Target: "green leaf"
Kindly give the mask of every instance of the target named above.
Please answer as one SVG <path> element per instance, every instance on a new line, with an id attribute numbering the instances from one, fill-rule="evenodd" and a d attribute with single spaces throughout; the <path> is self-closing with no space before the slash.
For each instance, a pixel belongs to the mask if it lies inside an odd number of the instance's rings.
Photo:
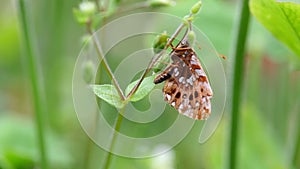
<path id="1" fill-rule="evenodd" d="M 36 165 L 32 158 L 26 154 L 28 152 L 18 152 L 15 150 L 7 150 L 4 154 L 4 155 L 6 158 L 8 163 L 16 168 L 25 168 L 23 169 L 30 168 L 35 168 L 34 166 Z"/>
<path id="2" fill-rule="evenodd" d="M 300 4 L 289 2 L 276 2 L 273 0 L 250 0 L 250 9 L 252 13 L 262 25 L 268 29 L 277 39 L 286 45 L 300 57 Z"/>
<path id="3" fill-rule="evenodd" d="M 19 116 L 11 112 L 2 111 L 2 115 L 0 112 L 0 169 L 28 169 L 39 168 L 40 164 L 39 146 L 36 140 L 36 125 L 30 118 L 26 118 Z M 47 144 L 47 152 L 50 166 L 55 166 L 55 168 L 68 168 L 72 163 L 73 157 L 71 153 L 65 148 L 69 143 L 66 139 L 62 139 L 57 133 L 52 131 L 53 130 L 49 130 L 45 133 L 45 137 L 51 144 Z"/>
<path id="4" fill-rule="evenodd" d="M 155 84 L 153 82 L 155 75 L 147 77 L 146 77 L 141 84 L 136 92 L 131 96 L 130 101 L 134 102 L 138 101 L 142 99 L 147 95 L 148 95 L 153 88 L 154 88 Z M 138 81 L 138 80 L 129 84 L 126 89 L 125 92 L 126 95 L 131 91 Z"/>
<path id="5" fill-rule="evenodd" d="M 91 85 L 92 88 L 94 93 L 100 98 L 109 104 L 115 107 L 120 109 L 121 108 L 125 105 L 124 104 L 119 95 L 116 89 L 113 85 L 108 84 L 104 84 L 102 85 Z"/>

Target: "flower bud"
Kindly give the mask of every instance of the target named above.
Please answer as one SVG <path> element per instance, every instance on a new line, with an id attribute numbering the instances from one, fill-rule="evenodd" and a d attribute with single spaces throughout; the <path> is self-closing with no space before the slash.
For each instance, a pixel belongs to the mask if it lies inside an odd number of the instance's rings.
<path id="1" fill-rule="evenodd" d="M 94 2 L 88 1 L 87 2 L 83 2 L 79 4 L 79 8 L 77 9 L 78 8 L 73 9 L 73 12 L 76 18 L 77 22 L 81 24 L 85 24 L 91 20 L 91 17 L 95 14 L 96 10 L 96 6 Z"/>
<path id="2" fill-rule="evenodd" d="M 199 11 L 202 5 L 202 1 L 201 0 L 199 1 L 195 4 L 194 4 L 190 10 L 191 14 L 196 15 Z"/>
<path id="3" fill-rule="evenodd" d="M 153 46 L 154 53 L 158 53 L 162 50 L 163 50 L 168 41 L 169 36 L 168 36 L 166 31 L 164 31 L 164 32 L 156 37 L 154 41 Z"/>
<path id="4" fill-rule="evenodd" d="M 188 34 L 188 40 L 191 46 L 194 46 L 195 42 L 196 36 L 194 31 L 189 31 Z"/>
<path id="5" fill-rule="evenodd" d="M 94 65 L 92 61 L 88 61 L 84 63 L 83 68 L 83 78 L 86 83 L 89 84 L 92 82 L 95 70 L 95 69 Z"/>

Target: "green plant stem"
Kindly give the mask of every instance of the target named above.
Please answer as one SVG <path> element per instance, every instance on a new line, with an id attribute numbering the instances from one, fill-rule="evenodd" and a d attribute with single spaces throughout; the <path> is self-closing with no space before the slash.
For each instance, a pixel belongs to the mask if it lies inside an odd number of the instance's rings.
<path id="1" fill-rule="evenodd" d="M 119 95 L 122 100 L 125 100 L 125 97 L 123 92 L 120 86 L 111 69 L 105 57 L 104 56 L 99 39 L 98 38 L 95 34 L 93 37 L 93 32 L 90 24 L 87 24 L 87 29 L 89 33 L 92 37 L 94 44 L 95 47 L 100 61 L 104 67 L 110 77 L 111 78 L 114 85 L 115 86 L 117 91 Z"/>
<path id="2" fill-rule="evenodd" d="M 129 98 L 135 93 L 142 82 L 143 80 L 160 58 L 166 51 L 167 49 L 172 43 L 179 34 L 181 31 L 185 26 L 183 23 L 181 23 L 171 37 L 168 42 L 165 46 L 164 49 L 155 56 L 153 58 L 150 62 L 146 69 L 142 75 L 140 79 L 130 92 L 128 94 L 126 97 L 127 98 Z M 192 14 L 188 15 L 191 16 L 191 15 Z"/>
<path id="3" fill-rule="evenodd" d="M 118 116 L 115 123 L 113 129 L 114 127 L 114 131 L 111 139 L 110 139 L 111 141 L 109 147 L 109 152 L 108 150 L 107 155 L 104 159 L 104 163 L 102 169 L 109 169 L 111 163 L 112 157 L 112 153 L 110 152 L 112 152 L 116 141 L 117 135 L 117 134 L 119 131 L 121 127 L 121 125 L 123 118 L 123 114 L 125 111 L 126 106 L 125 106 L 119 111 Z"/>
<path id="4" fill-rule="evenodd" d="M 293 154 L 293 158 L 292 161 L 293 167 L 298 168 L 300 167 L 300 160 L 299 162 L 300 156 L 300 126 L 298 123 L 298 126 L 297 131 L 298 129 L 297 136 L 294 138 L 296 138 L 295 149 Z"/>
<path id="5" fill-rule="evenodd" d="M 153 66 L 159 59 L 170 45 L 173 42 L 185 25 L 183 24 L 181 24 L 177 29 L 173 35 L 172 35 L 164 49 L 154 57 L 145 71 L 138 82 L 125 98 L 125 102 L 127 102 L 131 99 L 130 98 L 138 88 L 143 80 L 149 72 Z M 125 105 L 121 110 L 120 110 L 115 124 L 113 128 L 114 128 L 114 132 L 111 139 L 111 143 L 109 147 L 109 150 L 106 157 L 104 159 L 104 163 L 102 169 L 108 169 L 110 165 L 112 157 L 112 153 L 111 153 L 114 147 L 116 141 L 117 135 L 121 127 L 122 120 L 123 118 L 123 114 L 125 110 L 126 104 Z"/>
<path id="6" fill-rule="evenodd" d="M 294 168 L 300 168 L 300 124 L 298 123 L 296 128 L 297 132 L 295 138 L 296 141 L 295 142 L 294 150 L 292 156 L 292 164 Z M 296 103 L 297 103 L 295 110 L 295 111 L 299 113 L 297 115 L 296 117 L 300 118 L 299 109 L 300 111 L 300 98 L 297 99 L 293 101 Z M 295 79 L 295 86 L 300 86 L 300 80 L 298 77 L 296 81 Z M 295 93 L 299 93 L 300 91 L 299 87 L 296 88 L 299 89 L 295 91 Z M 299 73 L 300 75 L 300 72 Z"/>
<path id="7" fill-rule="evenodd" d="M 109 146 L 109 150 L 106 157 L 104 159 L 103 169 L 108 169 L 110 165 L 112 157 L 112 153 L 116 140 L 118 131 L 119 132 L 123 118 L 123 114 L 125 110 L 126 105 L 130 98 L 137 90 L 143 80 L 150 71 L 155 64 L 166 51 L 166 50 L 172 43 L 186 25 L 183 23 L 181 23 L 168 41 L 168 42 L 162 51 L 155 56 L 153 58 L 149 64 L 147 68 L 137 83 L 129 93 L 126 97 L 124 95 L 119 85 L 104 56 L 102 50 L 101 45 L 97 37 L 98 36 L 93 36 L 93 31 L 92 31 L 90 22 L 87 25 L 87 29 L 92 38 L 97 51 L 98 57 L 103 61 L 103 65 L 108 73 L 114 84 L 121 98 L 121 99 L 125 101 L 125 106 L 120 110 L 114 126 L 114 132 L 111 139 L 111 143 Z M 193 15 L 189 14 L 189 17 Z"/>
<path id="8" fill-rule="evenodd" d="M 248 26 L 250 18 L 248 0 L 240 0 L 239 8 L 239 12 L 238 16 L 240 16 L 237 27 L 237 35 L 234 40 L 234 51 L 233 56 L 234 60 L 233 81 L 232 95 L 231 112 L 231 127 L 230 131 L 229 154 L 229 160 L 228 169 L 236 169 L 236 164 L 238 140 L 239 114 L 240 116 L 240 105 L 242 90 L 244 63 L 245 55 L 244 57 L 246 38 L 247 38 Z"/>
<path id="9" fill-rule="evenodd" d="M 33 23 L 31 19 L 29 11 L 32 10 L 29 8 L 28 1 L 22 0 L 18 0 L 19 16 L 21 24 L 21 28 L 23 36 L 23 42 L 25 54 L 26 56 L 25 61 L 26 67 L 31 83 L 31 87 L 34 107 L 35 115 L 35 119 L 37 131 L 37 134 L 39 149 L 41 167 L 39 168 L 47 169 L 48 167 L 45 142 L 44 135 L 45 131 L 43 119 L 44 112 L 43 106 L 42 87 L 38 78 L 38 72 L 39 72 L 36 58 L 37 58 L 35 50 L 34 42 L 33 27 L 32 29 Z"/>

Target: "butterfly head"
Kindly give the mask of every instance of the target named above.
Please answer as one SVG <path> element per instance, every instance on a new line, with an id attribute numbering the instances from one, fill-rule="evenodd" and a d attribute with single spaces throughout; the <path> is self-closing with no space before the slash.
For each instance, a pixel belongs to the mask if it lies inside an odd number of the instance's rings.
<path id="1" fill-rule="evenodd" d="M 188 39 L 183 39 L 180 43 L 178 47 L 181 48 L 186 48 L 190 47 L 190 45 L 188 41 L 186 40 Z"/>

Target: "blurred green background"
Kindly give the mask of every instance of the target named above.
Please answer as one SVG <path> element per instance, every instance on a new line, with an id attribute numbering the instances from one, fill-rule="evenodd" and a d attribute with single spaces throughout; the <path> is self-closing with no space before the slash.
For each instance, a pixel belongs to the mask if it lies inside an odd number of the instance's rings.
<path id="1" fill-rule="evenodd" d="M 246 169 L 277 169 L 300 168 L 300 156 L 299 152 L 300 142 L 300 79 L 299 58 L 273 37 L 256 19 L 252 16 L 247 42 L 241 113 L 239 129 L 237 168 Z M 75 62 L 83 44 L 81 39 L 86 33 L 85 27 L 79 25 L 73 15 L 73 9 L 77 7 L 80 1 L 57 0 L 45 1 L 31 0 L 29 5 L 32 18 L 31 26 L 34 30 L 36 51 L 38 57 L 39 77 L 42 84 L 44 100 L 42 108 L 46 110 L 43 119 L 45 128 L 44 132 L 49 168 L 88 168 L 92 169 L 100 167 L 105 152 L 93 143 L 82 130 L 73 107 L 72 90 L 72 79 Z M 39 168 L 40 164 L 39 148 L 37 142 L 36 127 L 31 87 L 22 44 L 22 27 L 20 20 L 17 0 L 3 0 L 0 9 L 0 130 L 0 169 L 20 169 Z M 144 159 L 135 159 L 113 156 L 111 168 L 132 169 L 146 168 L 153 169 L 180 168 L 195 169 L 216 169 L 225 168 L 228 163 L 228 147 L 230 118 L 229 111 L 226 110 L 221 122 L 213 136 L 204 144 L 199 144 L 198 139 L 202 123 L 197 123 L 187 137 L 171 151 L 162 156 Z M 230 71 L 233 65 L 230 55 L 232 48 L 232 40 L 235 34 L 234 29 L 234 24 L 237 19 L 237 0 L 203 0 L 203 8 L 193 23 L 204 32 L 215 46 L 217 51 L 229 57 L 224 63 L 227 70 L 227 76 L 228 82 L 232 79 Z M 153 11 L 158 11 L 172 14 L 181 17 L 187 14 L 190 8 L 196 1 L 178 0 L 176 6 L 163 8 L 138 10 L 132 12 Z M 124 4 L 130 4 L 136 2 L 127 0 Z M 157 130 L 165 125 L 162 122 L 162 126 L 154 126 Z"/>

